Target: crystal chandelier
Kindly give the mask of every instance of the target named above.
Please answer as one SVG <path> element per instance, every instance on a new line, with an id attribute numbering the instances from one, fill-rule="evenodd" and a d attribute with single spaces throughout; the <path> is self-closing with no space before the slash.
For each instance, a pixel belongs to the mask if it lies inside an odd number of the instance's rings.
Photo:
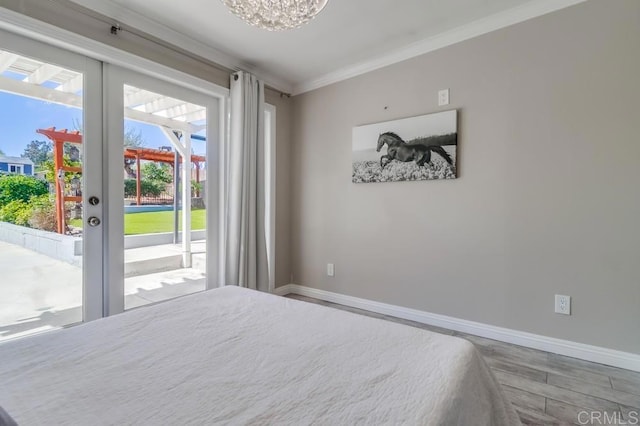
<path id="1" fill-rule="evenodd" d="M 251 25 L 271 31 L 277 31 L 296 28 L 306 23 L 315 17 L 325 6 L 328 0 L 221 0 L 229 8 L 231 12 Z"/>

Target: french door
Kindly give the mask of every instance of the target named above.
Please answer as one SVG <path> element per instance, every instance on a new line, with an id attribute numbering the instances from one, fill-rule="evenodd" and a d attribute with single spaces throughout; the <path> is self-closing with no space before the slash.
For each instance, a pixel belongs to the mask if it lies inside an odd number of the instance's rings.
<path id="1" fill-rule="evenodd" d="M 216 98 L 114 65 L 104 65 L 105 85 L 107 143 L 105 153 L 109 169 L 106 180 L 109 198 L 106 264 L 108 286 L 105 303 L 106 315 L 192 293 L 217 286 L 218 268 L 218 148 L 221 137 L 221 112 Z M 125 164 L 132 163 L 123 173 L 123 151 Z M 164 170 L 163 180 L 153 176 Z"/>
<path id="2" fill-rule="evenodd" d="M 19 177 L 15 169 L 0 170 L 0 308 L 0 341 L 103 317 L 103 255 L 104 227 L 103 178 L 102 67 L 100 62 L 6 32 L 0 31 L 0 158 L 9 158 L 20 166 Z"/>
<path id="3" fill-rule="evenodd" d="M 220 240 L 218 175 L 224 118 L 224 99 L 77 54 L 0 30 L 0 341 L 109 316 L 125 310 L 218 286 L 218 257 Z M 2 169 L 4 160 L 15 168 Z M 12 190 L 17 185 L 28 190 Z"/>

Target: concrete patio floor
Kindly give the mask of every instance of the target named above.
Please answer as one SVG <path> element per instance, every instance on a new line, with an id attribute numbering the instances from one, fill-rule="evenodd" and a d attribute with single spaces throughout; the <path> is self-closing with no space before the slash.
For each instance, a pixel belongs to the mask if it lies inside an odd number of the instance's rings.
<path id="1" fill-rule="evenodd" d="M 81 322 L 82 318 L 82 294 L 81 269 L 72 265 L 5 242 L 0 242 L 0 341 L 18 337 Z M 166 261 L 166 256 L 174 256 L 180 253 L 179 247 L 169 246 L 128 250 L 125 256 L 127 263 L 138 262 L 146 268 L 132 274 L 125 279 L 125 308 L 129 309 L 199 291 L 205 290 L 205 276 L 204 269 L 188 268 L 172 268 L 166 271 L 154 272 L 149 268 L 151 259 L 155 256 Z M 202 263 L 196 265 L 202 267 Z"/>

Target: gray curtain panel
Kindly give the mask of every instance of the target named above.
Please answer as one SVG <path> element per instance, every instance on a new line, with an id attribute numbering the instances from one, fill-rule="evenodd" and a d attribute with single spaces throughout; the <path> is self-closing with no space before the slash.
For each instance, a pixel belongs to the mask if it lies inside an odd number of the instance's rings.
<path id="1" fill-rule="evenodd" d="M 267 291 L 269 282 L 265 230 L 265 174 L 264 119 L 264 84 L 252 74 L 240 71 L 231 76 L 230 95 L 230 141 L 226 155 L 225 206 L 224 284 L 238 286 Z"/>

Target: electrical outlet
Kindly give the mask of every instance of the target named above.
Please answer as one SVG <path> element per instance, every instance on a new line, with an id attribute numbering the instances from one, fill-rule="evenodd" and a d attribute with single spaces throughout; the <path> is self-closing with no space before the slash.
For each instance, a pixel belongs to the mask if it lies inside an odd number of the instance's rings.
<path id="1" fill-rule="evenodd" d="M 564 295 L 555 295 L 555 313 L 567 315 L 571 315 L 571 297 Z"/>
<path id="2" fill-rule="evenodd" d="M 328 263 L 327 266 L 327 275 L 331 277 L 332 277 L 335 275 L 335 271 L 334 264 L 332 263 Z"/>
<path id="3" fill-rule="evenodd" d="M 448 105 L 449 103 L 449 89 L 443 89 L 438 92 L 438 105 L 441 106 Z"/>

